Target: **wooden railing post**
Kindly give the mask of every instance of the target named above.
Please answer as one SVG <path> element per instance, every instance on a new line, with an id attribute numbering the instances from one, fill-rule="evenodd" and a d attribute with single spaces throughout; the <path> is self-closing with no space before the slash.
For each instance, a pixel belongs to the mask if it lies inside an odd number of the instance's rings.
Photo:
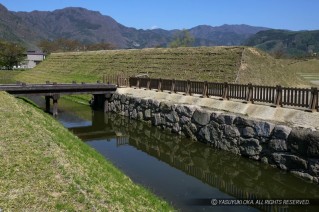
<path id="1" fill-rule="evenodd" d="M 187 80 L 186 93 L 185 91 L 186 95 L 191 95 L 191 84 L 190 80 Z"/>
<path id="2" fill-rule="evenodd" d="M 229 86 L 227 82 L 225 82 L 223 88 L 223 94 L 222 98 L 225 100 L 228 99 L 229 93 Z"/>
<path id="3" fill-rule="evenodd" d="M 136 87 L 139 88 L 140 88 L 140 79 L 141 78 L 137 77 Z"/>
<path id="4" fill-rule="evenodd" d="M 247 87 L 246 96 L 246 102 L 249 103 L 253 103 L 252 96 L 253 98 L 253 86 L 250 82 Z"/>
<path id="5" fill-rule="evenodd" d="M 171 93 L 176 93 L 175 87 L 176 81 L 175 79 L 172 79 L 171 84 Z"/>
<path id="6" fill-rule="evenodd" d="M 120 82 L 120 78 L 119 73 L 117 76 L 116 74 L 117 87 L 120 87 L 121 83 Z"/>
<path id="7" fill-rule="evenodd" d="M 207 92 L 208 94 L 208 82 L 206 81 L 204 81 L 203 86 L 203 90 L 202 97 L 204 98 L 208 97 Z"/>
<path id="8" fill-rule="evenodd" d="M 281 85 L 277 85 L 276 88 L 276 96 L 275 101 L 274 103 L 276 107 L 281 107 L 282 105 L 282 87 Z"/>
<path id="9" fill-rule="evenodd" d="M 148 78 L 147 81 L 146 89 L 149 90 L 150 90 L 150 83 L 151 81 L 150 80 L 152 79 Z"/>
<path id="10" fill-rule="evenodd" d="M 158 82 L 158 91 L 162 91 L 162 79 L 160 78 Z"/>
<path id="11" fill-rule="evenodd" d="M 312 87 L 311 90 L 311 95 L 310 108 L 312 112 L 314 112 L 319 111 L 318 100 L 318 88 L 316 87 Z"/>

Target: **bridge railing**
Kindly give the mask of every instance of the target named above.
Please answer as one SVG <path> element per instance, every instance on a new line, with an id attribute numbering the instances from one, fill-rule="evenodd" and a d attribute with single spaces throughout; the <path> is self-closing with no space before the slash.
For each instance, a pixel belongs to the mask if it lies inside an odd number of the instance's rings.
<path id="1" fill-rule="evenodd" d="M 150 78 L 129 77 L 128 81 L 128 86 L 133 87 L 150 89 L 150 90 L 154 89 L 158 91 L 170 91 L 171 93 L 182 92 L 186 95 L 191 95 L 195 94 L 200 95 L 203 97 L 209 97 L 213 96 L 228 100 L 231 99 L 243 100 L 244 102 L 251 103 L 257 102 L 270 104 L 277 107 L 290 106 L 314 112 L 319 111 L 318 90 L 316 87 L 310 88 L 297 88 L 283 87 L 279 85 L 275 86 L 264 86 L 248 84 L 217 83 L 213 82 L 201 81 L 179 80 L 172 79 Z"/>

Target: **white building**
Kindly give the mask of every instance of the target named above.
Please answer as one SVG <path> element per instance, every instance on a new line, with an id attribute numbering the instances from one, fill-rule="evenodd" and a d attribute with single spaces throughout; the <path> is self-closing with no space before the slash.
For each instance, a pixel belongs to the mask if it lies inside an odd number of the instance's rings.
<path id="1" fill-rule="evenodd" d="M 22 65 L 22 68 L 33 68 L 45 59 L 45 54 L 41 52 L 33 51 L 27 51 L 26 53 L 26 57 L 27 57 L 24 63 L 24 65 Z"/>

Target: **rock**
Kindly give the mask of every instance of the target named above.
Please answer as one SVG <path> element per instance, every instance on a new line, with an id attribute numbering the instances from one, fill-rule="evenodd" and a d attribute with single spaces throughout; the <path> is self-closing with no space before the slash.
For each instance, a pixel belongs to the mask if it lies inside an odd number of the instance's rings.
<path id="1" fill-rule="evenodd" d="M 287 151 L 287 144 L 285 140 L 279 139 L 272 139 L 268 144 L 269 149 L 270 149 L 277 152 L 282 152 Z"/>
<path id="2" fill-rule="evenodd" d="M 195 110 L 195 111 L 192 117 L 192 122 L 196 122 L 194 123 L 202 126 L 203 126 L 207 125 L 210 121 L 210 115 L 212 114 L 207 111 L 203 110 Z"/>
<path id="3" fill-rule="evenodd" d="M 286 166 L 288 170 L 307 170 L 307 163 L 304 159 L 297 157 L 299 156 L 289 154 L 287 153 L 272 153 L 272 157 L 273 159 L 277 164 L 277 165 L 281 164 Z"/>
<path id="4" fill-rule="evenodd" d="M 157 100 L 154 100 L 152 106 L 154 108 L 159 108 L 160 104 L 161 103 Z"/>
<path id="5" fill-rule="evenodd" d="M 121 104 L 125 104 L 126 100 L 126 95 L 122 95 L 121 94 L 120 99 Z"/>
<path id="6" fill-rule="evenodd" d="M 274 127 L 275 129 L 275 124 L 269 122 L 259 121 L 255 124 L 254 128 L 257 135 L 258 136 L 263 137 L 267 137 L 265 138 L 271 137 L 271 135 L 273 131 Z"/>
<path id="7" fill-rule="evenodd" d="M 124 116 L 129 117 L 130 115 L 128 110 L 126 110 L 124 114 Z"/>
<path id="8" fill-rule="evenodd" d="M 310 157 L 314 157 L 319 158 L 319 131 L 314 131 L 308 135 L 307 144 L 308 142 L 307 156 Z"/>
<path id="9" fill-rule="evenodd" d="M 150 120 L 151 118 L 151 110 L 150 109 L 146 109 L 144 112 L 145 121 L 146 120 Z"/>
<path id="10" fill-rule="evenodd" d="M 221 115 L 215 114 L 218 116 L 215 118 L 213 117 L 213 113 L 211 119 L 215 121 L 220 124 L 232 125 L 233 124 L 235 119 L 236 119 L 236 116 L 235 115 L 219 114 Z"/>
<path id="11" fill-rule="evenodd" d="M 309 162 L 309 171 L 312 175 L 317 176 L 319 176 L 319 160 L 317 159 L 310 159 Z"/>
<path id="12" fill-rule="evenodd" d="M 222 134 L 223 135 L 219 128 L 219 125 L 216 123 L 212 123 L 210 124 L 205 126 L 200 129 L 198 133 L 199 139 L 200 137 L 202 141 L 203 140 L 207 142 L 214 143 L 216 144 L 215 147 L 217 147 L 217 144 L 222 138 Z"/>
<path id="13" fill-rule="evenodd" d="M 240 142 L 240 146 L 239 148 L 242 155 L 247 156 L 257 156 L 261 152 L 262 148 L 259 144 L 259 142 L 258 140 L 253 138 L 247 139 L 242 139 L 241 137 Z"/>
<path id="14" fill-rule="evenodd" d="M 148 100 L 146 99 L 141 99 L 141 104 L 140 104 L 142 108 L 148 108 L 149 104 Z"/>
<path id="15" fill-rule="evenodd" d="M 137 119 L 139 120 L 143 120 L 143 112 L 139 111 L 137 115 Z"/>
<path id="16" fill-rule="evenodd" d="M 262 163 L 268 164 L 268 158 L 266 157 L 262 157 L 261 160 Z"/>
<path id="17" fill-rule="evenodd" d="M 137 111 L 135 108 L 132 112 L 130 117 L 133 119 L 137 119 Z"/>
<path id="18" fill-rule="evenodd" d="M 313 181 L 313 176 L 312 176 L 307 173 L 305 173 L 297 171 L 291 171 L 289 172 L 297 176 L 309 181 Z"/>
<path id="19" fill-rule="evenodd" d="M 177 105 L 176 108 L 176 112 L 182 116 L 185 116 L 190 118 L 192 117 L 194 112 L 196 109 L 197 108 L 193 106 L 181 105 Z"/>
<path id="20" fill-rule="evenodd" d="M 276 126 L 275 127 L 273 133 L 273 138 L 281 139 L 286 140 L 287 140 L 288 137 L 292 129 L 290 127 L 282 125 L 278 125 Z"/>
<path id="21" fill-rule="evenodd" d="M 175 133 L 179 133 L 181 129 L 180 128 L 179 124 L 178 123 L 174 123 L 176 124 L 173 124 L 172 128 L 172 132 Z"/>
<path id="22" fill-rule="evenodd" d="M 291 151 L 299 154 L 306 157 L 319 158 L 319 131 L 312 131 L 311 129 L 295 128 L 291 131 L 291 132 L 288 138 L 288 146 L 291 150 Z"/>
<path id="23" fill-rule="evenodd" d="M 110 104 L 110 108 L 112 112 L 116 112 L 116 108 L 114 102 L 111 102 Z"/>
<path id="24" fill-rule="evenodd" d="M 152 124 L 155 126 L 159 126 L 164 124 L 164 123 L 163 119 L 159 113 L 155 113 L 157 114 L 153 114 L 152 120 Z"/>
<path id="25" fill-rule="evenodd" d="M 236 138 L 240 136 L 239 130 L 235 127 L 228 125 L 222 125 L 223 127 L 222 126 L 224 136 L 227 138 Z"/>
<path id="26" fill-rule="evenodd" d="M 165 102 L 161 102 L 159 107 L 161 112 L 164 113 L 168 113 L 172 111 L 171 106 L 169 103 Z"/>
<path id="27" fill-rule="evenodd" d="M 165 117 L 166 121 L 171 122 L 169 123 L 174 123 L 179 122 L 179 118 L 177 113 L 174 111 L 169 112 L 171 113 L 165 114 Z"/>
<path id="28" fill-rule="evenodd" d="M 242 137 L 247 138 L 251 138 L 255 137 L 255 132 L 254 128 L 247 126 L 245 127 L 240 129 L 240 130 Z"/>
<path id="29" fill-rule="evenodd" d="M 195 141 L 197 141 L 197 139 L 192 132 L 189 127 L 190 126 L 184 125 L 183 124 L 182 131 L 184 132 L 185 136 L 190 138 Z"/>
<path id="30" fill-rule="evenodd" d="M 234 124 L 238 126 L 245 126 L 254 127 L 255 125 L 255 121 L 251 120 L 241 117 L 236 117 L 235 121 L 234 119 Z"/>
<path id="31" fill-rule="evenodd" d="M 211 137 L 211 132 L 213 127 L 210 125 L 206 126 L 204 126 L 204 127 L 200 129 L 199 134 L 198 134 L 202 141 L 203 139 L 206 142 L 212 142 Z"/>
<path id="32" fill-rule="evenodd" d="M 189 123 L 191 120 L 189 117 L 183 116 L 181 117 L 179 122 L 183 125 Z"/>

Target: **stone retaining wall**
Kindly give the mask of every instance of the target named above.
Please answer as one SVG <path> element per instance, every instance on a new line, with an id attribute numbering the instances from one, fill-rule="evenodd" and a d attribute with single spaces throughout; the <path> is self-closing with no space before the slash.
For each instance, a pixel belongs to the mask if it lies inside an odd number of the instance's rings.
<path id="1" fill-rule="evenodd" d="M 319 178 L 319 131 L 302 128 L 293 128 L 283 125 L 271 123 L 266 121 L 251 119 L 247 117 L 227 113 L 218 111 L 206 110 L 197 106 L 174 104 L 167 102 L 160 102 L 157 100 L 136 98 L 122 94 L 114 94 L 106 106 L 106 111 L 115 112 L 133 119 L 142 120 L 152 123 L 152 125 L 169 130 L 174 133 L 183 134 L 191 139 L 209 144 L 213 147 L 231 152 L 246 157 L 263 162 L 290 172 L 296 175 L 314 182 L 318 184 Z"/>

